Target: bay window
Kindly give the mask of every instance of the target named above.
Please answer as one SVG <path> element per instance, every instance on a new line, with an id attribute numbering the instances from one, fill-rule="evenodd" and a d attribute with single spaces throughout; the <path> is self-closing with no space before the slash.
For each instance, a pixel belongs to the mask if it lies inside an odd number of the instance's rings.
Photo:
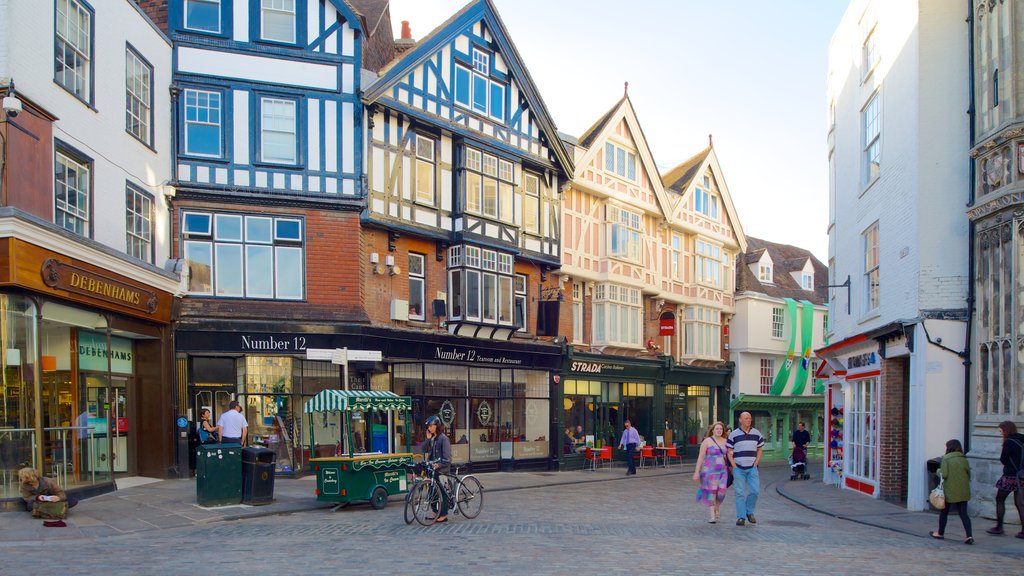
<path id="1" fill-rule="evenodd" d="M 641 215 L 615 206 L 608 206 L 608 219 L 610 227 L 609 235 L 610 239 L 610 252 L 611 256 L 638 262 L 641 260 Z"/>
<path id="2" fill-rule="evenodd" d="M 722 251 L 720 246 L 701 240 L 696 240 L 696 258 L 695 271 L 697 281 L 704 284 L 719 288 L 723 287 L 722 260 Z"/>
<path id="3" fill-rule="evenodd" d="M 685 356 L 700 357 L 712 359 L 720 359 L 721 355 L 720 341 L 721 325 L 721 314 L 719 310 L 701 306 L 687 306 L 684 317 L 685 339 Z"/>
<path id="4" fill-rule="evenodd" d="M 642 328 L 643 316 L 641 306 L 641 298 L 639 289 L 607 283 L 595 285 L 594 310 L 594 344 L 634 346 L 642 346 Z"/>
<path id="5" fill-rule="evenodd" d="M 468 212 L 511 223 L 514 219 L 513 175 L 514 165 L 508 161 L 472 148 L 466 147 L 464 168 L 465 178 L 466 209 Z"/>
<path id="6" fill-rule="evenodd" d="M 450 301 L 450 319 L 514 326 L 521 308 L 525 316 L 525 279 L 522 286 L 522 291 L 518 292 L 513 271 L 513 256 L 473 246 L 455 246 L 449 249 L 448 270 Z M 521 294 L 523 301 L 519 303 L 517 294 Z"/>

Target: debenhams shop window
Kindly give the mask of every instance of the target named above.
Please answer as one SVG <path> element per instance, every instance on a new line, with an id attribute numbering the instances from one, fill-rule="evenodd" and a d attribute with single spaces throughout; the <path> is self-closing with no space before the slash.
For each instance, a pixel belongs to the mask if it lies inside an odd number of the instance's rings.
<path id="1" fill-rule="evenodd" d="M 548 423 L 549 403 L 548 373 L 543 371 L 480 368 L 417 363 L 393 365 L 393 392 L 413 397 L 412 443 L 414 451 L 421 451 L 425 437 L 424 420 L 431 415 L 439 415 L 452 444 L 453 460 L 457 462 L 483 462 L 512 459 L 546 458 L 549 454 Z"/>

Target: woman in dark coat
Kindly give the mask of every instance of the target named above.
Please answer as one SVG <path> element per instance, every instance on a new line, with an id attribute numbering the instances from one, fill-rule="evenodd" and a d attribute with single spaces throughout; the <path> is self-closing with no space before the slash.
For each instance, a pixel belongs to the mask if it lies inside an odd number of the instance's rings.
<path id="1" fill-rule="evenodd" d="M 1014 422 L 1010 421 L 1004 421 L 997 426 L 1003 437 L 1000 461 L 1003 465 L 1003 474 L 996 482 L 997 491 L 996 498 L 996 526 L 987 530 L 989 534 L 1000 535 L 1004 533 L 1003 524 L 1005 513 L 1005 502 L 1008 495 L 1012 493 L 1022 527 L 1015 537 L 1024 539 L 1024 494 L 1024 490 L 1020 485 L 1017 473 L 1024 465 L 1024 435 L 1019 433 Z"/>

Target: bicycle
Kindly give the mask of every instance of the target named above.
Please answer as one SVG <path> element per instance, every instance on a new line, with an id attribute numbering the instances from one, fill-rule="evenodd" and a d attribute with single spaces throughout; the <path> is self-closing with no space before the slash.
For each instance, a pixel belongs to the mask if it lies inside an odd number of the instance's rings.
<path id="1" fill-rule="evenodd" d="M 459 476 L 460 467 L 456 466 L 453 472 L 446 473 L 430 468 L 430 477 L 421 481 L 410 491 L 409 500 L 415 519 L 422 525 L 429 526 L 436 522 L 437 513 L 440 511 L 442 494 L 440 490 L 444 490 L 453 513 L 460 514 L 468 519 L 476 518 L 480 514 L 483 504 L 483 486 L 477 478 L 471 475 Z M 426 462 L 425 466 L 430 466 L 436 462 Z"/>
<path id="2" fill-rule="evenodd" d="M 410 477 L 410 485 L 405 497 L 404 520 L 407 525 L 412 523 L 415 519 L 415 508 L 421 504 L 421 498 L 413 499 L 413 496 L 420 484 L 427 480 L 428 472 L 426 465 L 422 462 L 407 465 L 407 472 Z"/>

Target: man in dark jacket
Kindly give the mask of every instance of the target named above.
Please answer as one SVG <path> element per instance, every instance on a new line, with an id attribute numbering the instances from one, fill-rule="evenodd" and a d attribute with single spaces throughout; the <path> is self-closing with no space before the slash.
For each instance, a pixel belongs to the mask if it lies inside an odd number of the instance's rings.
<path id="1" fill-rule="evenodd" d="M 433 468 L 439 472 L 444 473 L 449 473 L 452 458 L 451 443 L 444 431 L 443 425 L 439 417 L 435 415 L 429 417 L 426 421 L 427 432 L 430 437 L 430 442 L 425 452 L 427 461 L 433 461 Z M 447 515 L 450 504 L 447 497 L 447 490 L 441 490 L 441 507 L 436 518 L 436 522 L 448 522 Z"/>

